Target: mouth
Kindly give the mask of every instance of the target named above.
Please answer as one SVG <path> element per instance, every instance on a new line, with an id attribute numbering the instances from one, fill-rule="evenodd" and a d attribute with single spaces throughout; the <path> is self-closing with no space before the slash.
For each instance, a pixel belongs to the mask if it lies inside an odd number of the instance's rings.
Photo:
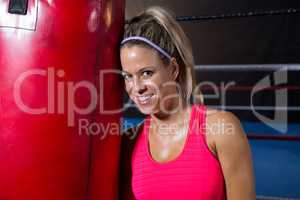
<path id="1" fill-rule="evenodd" d="M 146 95 L 136 96 L 136 99 L 138 103 L 144 105 L 149 103 L 154 95 L 153 94 L 150 94 Z"/>

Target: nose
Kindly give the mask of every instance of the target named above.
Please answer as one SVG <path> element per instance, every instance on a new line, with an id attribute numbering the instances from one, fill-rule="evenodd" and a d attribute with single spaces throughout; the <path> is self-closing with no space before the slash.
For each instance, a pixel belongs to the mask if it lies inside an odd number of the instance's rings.
<path id="1" fill-rule="evenodd" d="M 138 79 L 139 78 L 134 78 L 133 86 L 133 90 L 134 94 L 140 95 L 144 93 L 147 89 L 147 88 L 144 82 Z"/>

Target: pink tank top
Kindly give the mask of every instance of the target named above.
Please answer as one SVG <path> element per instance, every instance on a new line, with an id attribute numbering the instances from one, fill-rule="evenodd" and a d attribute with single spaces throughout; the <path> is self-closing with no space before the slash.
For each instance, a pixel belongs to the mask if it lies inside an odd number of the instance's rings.
<path id="1" fill-rule="evenodd" d="M 202 105 L 193 105 L 190 118 L 188 134 L 185 143 L 183 151 L 173 160 L 163 163 L 159 163 L 152 158 L 148 146 L 148 133 L 150 122 L 150 117 L 148 116 L 145 121 L 141 134 L 139 134 L 137 141 L 135 145 L 131 162 L 132 162 L 132 186 L 133 192 L 137 200 L 157 200 L 161 199 L 166 200 L 181 200 L 185 199 L 192 200 L 222 200 L 226 199 L 225 194 L 224 178 L 222 172 L 219 162 L 209 149 L 206 143 L 204 130 L 205 120 L 205 114 L 206 108 Z"/>

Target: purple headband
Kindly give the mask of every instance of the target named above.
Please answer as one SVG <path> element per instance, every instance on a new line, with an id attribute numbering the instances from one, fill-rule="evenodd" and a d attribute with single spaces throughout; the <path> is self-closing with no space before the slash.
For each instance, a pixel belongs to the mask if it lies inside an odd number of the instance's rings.
<path id="1" fill-rule="evenodd" d="M 122 45 L 127 42 L 133 40 L 137 40 L 142 41 L 146 43 L 158 51 L 170 60 L 171 58 L 171 56 L 165 51 L 160 47 L 148 39 L 144 37 L 138 36 L 133 36 L 129 37 L 125 39 L 121 42 L 121 46 Z"/>

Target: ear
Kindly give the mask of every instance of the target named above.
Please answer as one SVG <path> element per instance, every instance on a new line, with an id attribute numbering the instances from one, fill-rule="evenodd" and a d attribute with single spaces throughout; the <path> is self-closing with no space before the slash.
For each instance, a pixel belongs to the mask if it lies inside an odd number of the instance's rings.
<path id="1" fill-rule="evenodd" d="M 169 70 L 170 75 L 172 80 L 174 81 L 178 78 L 179 74 L 179 66 L 177 61 L 176 58 L 172 57 L 170 61 Z"/>

